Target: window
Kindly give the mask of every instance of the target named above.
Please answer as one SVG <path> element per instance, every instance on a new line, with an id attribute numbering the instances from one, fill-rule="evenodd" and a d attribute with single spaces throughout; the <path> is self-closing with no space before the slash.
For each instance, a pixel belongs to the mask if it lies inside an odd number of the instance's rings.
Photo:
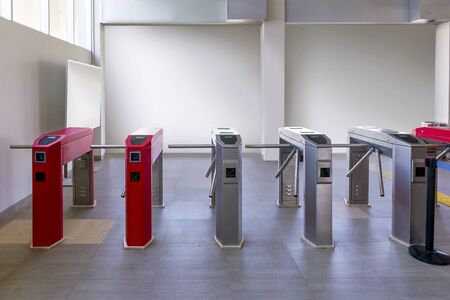
<path id="1" fill-rule="evenodd" d="M 72 43 L 74 42 L 74 26 L 73 28 L 74 20 L 73 0 L 50 0 L 50 35 L 54 36 Z"/>
<path id="2" fill-rule="evenodd" d="M 13 21 L 17 22 L 32 28 L 36 30 L 42 31 L 48 33 L 47 11 L 48 11 L 48 0 L 13 0 Z"/>
<path id="3" fill-rule="evenodd" d="M 74 3 L 74 44 L 82 47 L 87 49 L 91 49 L 92 29 L 92 0 L 75 0 Z"/>
<path id="4" fill-rule="evenodd" d="M 45 33 L 87 49 L 92 50 L 93 22 L 93 0 L 0 0 L 0 17 L 19 23 Z"/>
<path id="5" fill-rule="evenodd" d="M 11 0 L 0 0 L 0 16 L 9 20 L 11 20 Z"/>

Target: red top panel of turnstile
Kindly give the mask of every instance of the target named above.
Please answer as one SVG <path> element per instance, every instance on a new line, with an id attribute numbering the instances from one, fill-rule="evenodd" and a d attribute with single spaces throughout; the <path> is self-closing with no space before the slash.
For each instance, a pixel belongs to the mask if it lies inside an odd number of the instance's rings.
<path id="1" fill-rule="evenodd" d="M 93 136 L 93 129 L 89 128 L 67 128 L 59 130 L 43 134 L 37 139 L 33 142 L 33 147 L 49 147 L 55 144 L 55 143 L 59 143 L 63 145 L 70 143 L 88 136 Z M 44 144 L 39 144 L 40 141 L 49 137 L 59 137 L 54 139 L 54 141 Z"/>
<path id="2" fill-rule="evenodd" d="M 93 140 L 93 129 L 89 128 L 68 128 L 43 134 L 33 142 L 33 150 L 47 151 L 53 149 L 60 148 L 62 159 L 62 163 L 65 164 L 73 160 L 90 151 Z"/>
<path id="3" fill-rule="evenodd" d="M 419 128 L 416 128 L 413 132 L 414 135 L 420 138 L 433 140 L 445 143 L 450 143 L 450 128 L 442 127 L 423 127 Z"/>

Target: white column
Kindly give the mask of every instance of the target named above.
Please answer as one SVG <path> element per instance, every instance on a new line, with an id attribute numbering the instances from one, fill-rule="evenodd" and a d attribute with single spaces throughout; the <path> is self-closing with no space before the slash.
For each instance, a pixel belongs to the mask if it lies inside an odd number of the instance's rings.
<path id="1" fill-rule="evenodd" d="M 261 73 L 262 95 L 262 126 L 261 143 L 278 143 L 278 128 L 284 126 L 285 88 L 285 0 L 268 0 L 267 20 L 263 24 L 261 30 Z M 264 160 L 278 160 L 278 150 L 270 149 L 263 149 L 262 153 Z"/>
<path id="2" fill-rule="evenodd" d="M 435 69 L 435 121 L 450 124 L 450 21 L 437 26 L 436 33 L 436 46 Z"/>

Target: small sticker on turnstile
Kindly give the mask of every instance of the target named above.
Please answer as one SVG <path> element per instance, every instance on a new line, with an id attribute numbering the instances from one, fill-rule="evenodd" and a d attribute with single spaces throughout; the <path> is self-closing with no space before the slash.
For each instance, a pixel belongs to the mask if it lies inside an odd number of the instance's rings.
<path id="1" fill-rule="evenodd" d="M 226 178 L 236 178 L 236 168 L 226 168 Z"/>
<path id="2" fill-rule="evenodd" d="M 141 153 L 139 152 L 130 152 L 130 162 L 140 162 L 141 160 L 141 155 L 140 157 Z"/>
<path id="3" fill-rule="evenodd" d="M 140 182 L 140 173 L 138 172 L 131 172 L 130 175 L 130 181 L 133 182 Z"/>
<path id="4" fill-rule="evenodd" d="M 35 162 L 38 163 L 45 163 L 46 161 L 46 153 L 44 152 L 35 152 L 34 159 Z"/>

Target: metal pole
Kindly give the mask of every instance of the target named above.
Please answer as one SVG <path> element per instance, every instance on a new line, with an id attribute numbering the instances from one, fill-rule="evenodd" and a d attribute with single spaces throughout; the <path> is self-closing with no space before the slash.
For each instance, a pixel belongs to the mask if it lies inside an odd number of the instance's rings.
<path id="1" fill-rule="evenodd" d="M 173 145 L 168 145 L 168 148 L 171 149 L 210 149 L 215 147 L 211 144 L 171 144 Z"/>
<path id="2" fill-rule="evenodd" d="M 124 149 L 127 147 L 124 145 L 91 145 L 91 149 Z"/>
<path id="3" fill-rule="evenodd" d="M 437 158 L 427 158 L 426 163 L 428 167 L 428 174 L 427 193 L 426 226 L 426 237 L 425 248 L 427 251 L 434 252 L 434 233 L 435 211 L 435 201 L 436 193 L 435 186 L 436 178 Z"/>
<path id="4" fill-rule="evenodd" d="M 297 152 L 298 151 L 297 149 L 293 149 L 286 159 L 283 163 L 279 170 L 277 172 L 275 176 L 277 178 L 279 178 L 284 170 L 288 165 L 290 161 Z"/>
<path id="5" fill-rule="evenodd" d="M 10 149 L 18 150 L 19 148 L 19 150 L 22 149 L 31 149 L 34 147 L 31 145 L 10 145 Z"/>
<path id="6" fill-rule="evenodd" d="M 346 175 L 346 177 L 350 177 L 359 167 L 364 161 L 368 159 L 373 152 L 375 152 L 375 147 L 371 147 L 368 152 L 358 161 Z"/>
<path id="7" fill-rule="evenodd" d="M 289 148 L 293 147 L 289 144 L 248 144 L 250 145 L 245 145 L 245 148 L 252 149 L 265 149 L 263 148 L 270 149 L 285 148 Z"/>

